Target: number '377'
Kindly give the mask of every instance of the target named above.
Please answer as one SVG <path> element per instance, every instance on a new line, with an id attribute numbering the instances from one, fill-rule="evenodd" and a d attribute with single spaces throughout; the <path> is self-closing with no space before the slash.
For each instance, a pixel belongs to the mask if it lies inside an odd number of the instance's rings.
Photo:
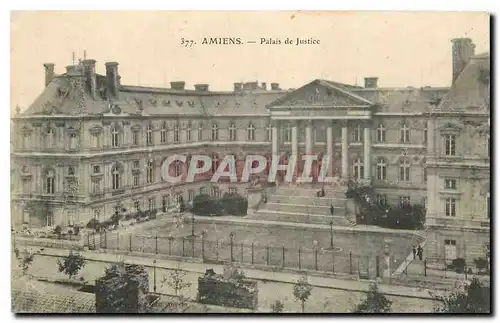
<path id="1" fill-rule="evenodd" d="M 189 40 L 184 38 L 181 38 L 181 46 L 188 47 L 192 47 L 194 45 L 194 41 L 193 40 Z"/>

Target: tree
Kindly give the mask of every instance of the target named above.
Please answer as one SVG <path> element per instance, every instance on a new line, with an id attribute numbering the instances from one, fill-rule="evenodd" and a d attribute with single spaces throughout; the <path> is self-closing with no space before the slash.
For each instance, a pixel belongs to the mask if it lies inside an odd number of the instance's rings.
<path id="1" fill-rule="evenodd" d="M 163 277 L 161 284 L 162 288 L 165 284 L 174 290 L 174 294 L 176 298 L 176 302 L 172 303 L 173 308 L 174 312 L 180 312 L 182 313 L 187 311 L 189 307 L 187 300 L 183 295 L 183 290 L 190 287 L 192 284 L 189 282 L 185 281 L 186 272 L 180 269 L 179 263 L 176 269 L 171 271 L 168 277 Z"/>
<path id="2" fill-rule="evenodd" d="M 69 254 L 69 255 L 65 257 L 63 261 L 59 260 L 58 261 L 58 268 L 59 272 L 68 275 L 70 280 L 73 276 L 74 276 L 85 266 L 86 262 L 84 258 L 79 254 L 74 254 L 71 250 Z"/>
<path id="3" fill-rule="evenodd" d="M 296 300 L 301 302 L 301 306 L 302 312 L 303 314 L 305 311 L 305 304 L 308 298 L 310 297 L 311 293 L 313 287 L 309 284 L 308 279 L 306 275 L 305 275 L 297 281 L 294 285 L 293 290 L 293 296 L 294 296 Z"/>
<path id="4" fill-rule="evenodd" d="M 389 313 L 392 303 L 393 302 L 386 298 L 386 296 L 378 290 L 378 286 L 376 284 L 372 284 L 368 292 L 365 300 L 361 303 L 356 306 L 353 313 Z"/>
<path id="5" fill-rule="evenodd" d="M 272 304 L 271 305 L 272 313 L 282 313 L 284 308 L 283 302 L 277 300 Z"/>
<path id="6" fill-rule="evenodd" d="M 473 278 L 471 282 L 467 282 L 462 286 L 460 286 L 453 291 L 447 296 L 438 296 L 437 298 L 442 301 L 443 304 L 435 309 L 435 312 L 440 313 L 490 313 L 490 306 L 491 302 L 490 297 L 490 286 L 482 283 L 477 278 Z"/>
<path id="7" fill-rule="evenodd" d="M 17 258 L 19 262 L 19 266 L 22 272 L 22 276 L 27 275 L 29 268 L 32 264 L 34 259 L 34 254 L 30 252 L 26 252 L 25 254 L 21 254 L 17 248 L 13 251 L 15 251 L 16 258 Z"/>

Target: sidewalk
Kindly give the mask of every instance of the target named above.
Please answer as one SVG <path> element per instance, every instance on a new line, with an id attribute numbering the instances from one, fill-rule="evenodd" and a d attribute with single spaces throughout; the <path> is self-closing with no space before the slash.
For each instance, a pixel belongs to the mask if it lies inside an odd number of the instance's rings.
<path id="1" fill-rule="evenodd" d="M 345 280 L 333 278 L 313 276 L 308 275 L 309 283 L 313 286 L 349 291 L 366 292 L 373 281 L 363 280 Z M 154 259 L 132 256 L 126 256 L 107 253 L 100 253 L 84 251 L 79 253 L 88 260 L 92 261 L 110 263 L 115 263 L 123 261 L 132 264 L 142 265 L 146 267 L 152 267 Z M 202 274 L 205 273 L 206 269 L 212 268 L 219 273 L 223 273 L 223 265 L 183 262 L 171 260 L 156 259 L 156 268 L 171 269 L 179 268 L 184 271 Z M 248 278 L 271 282 L 294 283 L 303 276 L 300 274 L 264 271 L 253 269 L 242 268 Z M 433 299 L 427 290 L 420 288 L 405 286 L 383 284 L 379 283 L 379 287 L 380 291 L 388 295 L 426 299 Z M 67 256 L 68 252 L 67 250 L 48 248 L 44 248 L 39 255 L 61 257 Z"/>

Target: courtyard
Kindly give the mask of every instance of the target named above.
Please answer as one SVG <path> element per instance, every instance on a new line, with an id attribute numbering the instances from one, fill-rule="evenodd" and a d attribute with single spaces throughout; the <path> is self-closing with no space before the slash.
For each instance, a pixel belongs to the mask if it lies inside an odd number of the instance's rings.
<path id="1" fill-rule="evenodd" d="M 259 265 L 350 274 L 369 275 L 379 274 L 384 262 L 384 253 L 387 241 L 391 256 L 391 270 L 396 269 L 409 254 L 413 244 L 417 243 L 412 234 L 394 230 L 387 232 L 356 231 L 345 228 L 331 230 L 327 227 L 312 228 L 305 226 L 269 225 L 249 221 L 237 223 L 230 221 L 224 222 L 223 218 L 196 217 L 193 226 L 189 214 L 181 221 L 172 221 L 170 214 L 155 220 L 155 226 L 149 225 L 143 229 L 138 227 L 132 233 L 116 232 L 103 233 L 87 237 L 90 248 L 116 250 L 202 259 L 207 263 L 235 262 L 245 264 Z"/>

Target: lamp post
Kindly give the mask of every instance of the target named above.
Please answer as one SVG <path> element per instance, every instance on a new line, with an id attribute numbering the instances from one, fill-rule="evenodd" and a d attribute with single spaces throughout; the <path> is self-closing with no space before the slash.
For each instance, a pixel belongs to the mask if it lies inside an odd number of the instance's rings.
<path id="1" fill-rule="evenodd" d="M 158 261 L 154 260 L 153 263 L 153 281 L 154 283 L 153 288 L 155 294 L 157 290 L 156 289 L 156 262 Z"/>
<path id="2" fill-rule="evenodd" d="M 233 261 L 233 242 L 234 234 L 232 231 L 229 235 L 230 239 L 230 257 L 232 263 Z"/>
<path id="3" fill-rule="evenodd" d="M 329 225 L 330 223 L 330 247 L 333 251 L 333 221 L 330 221 Z"/>

